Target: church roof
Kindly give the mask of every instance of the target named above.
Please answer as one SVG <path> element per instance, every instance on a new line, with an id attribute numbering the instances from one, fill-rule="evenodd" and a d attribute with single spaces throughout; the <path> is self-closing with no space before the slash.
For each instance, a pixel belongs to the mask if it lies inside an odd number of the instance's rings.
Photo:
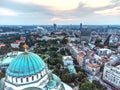
<path id="1" fill-rule="evenodd" d="M 19 55 L 15 58 L 14 59 L 10 64 L 8 68 L 6 73 L 8 73 L 6 74 L 14 77 L 24 77 L 33 75 L 39 73 L 37 72 L 41 72 L 45 67 L 45 64 L 40 57 L 36 54 L 29 52 L 25 52 Z"/>

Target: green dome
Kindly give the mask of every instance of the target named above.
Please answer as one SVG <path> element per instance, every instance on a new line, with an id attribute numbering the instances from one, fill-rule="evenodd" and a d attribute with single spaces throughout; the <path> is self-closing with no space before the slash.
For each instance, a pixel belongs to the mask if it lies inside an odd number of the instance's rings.
<path id="1" fill-rule="evenodd" d="M 61 81 L 59 77 L 54 74 L 52 74 L 53 79 L 56 83 L 58 86 Z"/>
<path id="2" fill-rule="evenodd" d="M 16 57 L 10 64 L 8 68 L 6 73 L 8 73 L 6 74 L 14 77 L 24 77 L 33 75 L 37 74 L 37 73 L 42 71 L 45 67 L 45 64 L 40 57 L 36 54 L 29 52 L 25 52 L 21 54 Z"/>
<path id="3" fill-rule="evenodd" d="M 47 83 L 47 87 L 51 89 L 56 87 L 56 82 L 52 80 Z"/>

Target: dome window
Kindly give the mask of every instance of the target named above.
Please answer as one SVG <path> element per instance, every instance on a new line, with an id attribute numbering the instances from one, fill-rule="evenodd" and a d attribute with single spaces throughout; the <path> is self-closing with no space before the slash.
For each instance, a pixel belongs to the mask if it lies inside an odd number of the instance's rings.
<path id="1" fill-rule="evenodd" d="M 37 80 L 38 78 L 38 73 L 37 75 Z"/>
<path id="2" fill-rule="evenodd" d="M 32 80 L 34 80 L 34 76 L 32 76 Z"/>
<path id="3" fill-rule="evenodd" d="M 16 82 L 18 82 L 17 79 L 16 77 Z"/>
<path id="4" fill-rule="evenodd" d="M 21 77 L 21 82 L 23 82 L 23 79 Z"/>
<path id="5" fill-rule="evenodd" d="M 29 81 L 27 76 L 26 81 L 27 83 Z"/>

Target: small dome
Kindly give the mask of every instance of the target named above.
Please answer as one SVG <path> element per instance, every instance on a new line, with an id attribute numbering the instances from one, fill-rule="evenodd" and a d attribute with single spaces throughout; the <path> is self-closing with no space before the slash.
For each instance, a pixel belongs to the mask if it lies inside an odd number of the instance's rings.
<path id="1" fill-rule="evenodd" d="M 47 87 L 51 89 L 52 89 L 56 87 L 56 82 L 52 80 L 48 82 Z"/>
<path id="2" fill-rule="evenodd" d="M 52 74 L 53 79 L 56 83 L 58 86 L 61 81 L 59 77 L 54 74 Z"/>
<path id="3" fill-rule="evenodd" d="M 40 57 L 36 54 L 29 52 L 25 52 L 21 54 L 16 57 L 10 64 L 7 70 L 7 75 L 17 77 L 24 77 L 33 75 L 37 74 L 37 73 L 42 71 L 45 67 L 45 64 Z"/>

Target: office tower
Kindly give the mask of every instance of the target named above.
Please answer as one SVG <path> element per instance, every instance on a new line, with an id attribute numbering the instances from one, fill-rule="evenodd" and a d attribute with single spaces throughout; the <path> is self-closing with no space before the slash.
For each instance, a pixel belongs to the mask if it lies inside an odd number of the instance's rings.
<path id="1" fill-rule="evenodd" d="M 54 30 L 55 32 L 57 29 L 57 24 L 53 24 Z"/>
<path id="2" fill-rule="evenodd" d="M 82 23 L 80 23 L 80 32 L 82 29 Z"/>

